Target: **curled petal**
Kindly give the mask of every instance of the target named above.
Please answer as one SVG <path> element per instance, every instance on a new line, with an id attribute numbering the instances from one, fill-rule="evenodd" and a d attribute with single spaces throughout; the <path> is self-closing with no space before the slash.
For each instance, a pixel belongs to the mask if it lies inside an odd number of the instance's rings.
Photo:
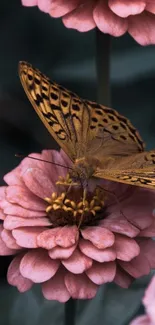
<path id="1" fill-rule="evenodd" d="M 8 215 L 5 219 L 3 224 L 4 228 L 8 230 L 12 230 L 16 228 L 29 226 L 33 227 L 34 226 L 49 226 L 51 225 L 50 221 L 46 218 L 29 218 L 29 219 L 17 217 L 15 216 Z"/>
<path id="2" fill-rule="evenodd" d="M 56 246 L 55 237 L 57 233 L 60 229 L 60 227 L 56 227 L 56 228 L 46 230 L 39 235 L 38 234 L 37 241 L 38 246 L 46 249 L 49 250 L 55 247 Z"/>
<path id="3" fill-rule="evenodd" d="M 59 261 L 53 260 L 50 259 L 46 250 L 40 249 L 36 249 L 38 250 L 32 250 L 25 254 L 21 261 L 20 266 L 20 272 L 24 277 L 29 279 L 35 283 L 39 283 L 44 282 L 48 280 L 52 277 L 53 277 L 59 267 Z"/>
<path id="4" fill-rule="evenodd" d="M 43 199 L 46 197 L 50 197 L 52 192 L 54 192 L 55 188 L 52 181 L 49 179 L 48 175 L 45 174 L 45 171 L 37 168 L 30 168 L 26 170 L 26 172 L 22 175 L 25 184 L 30 191 L 40 198 Z"/>
<path id="5" fill-rule="evenodd" d="M 77 226 L 64 226 L 63 228 L 62 226 L 56 234 L 55 237 L 55 243 L 60 246 L 63 247 L 69 247 L 75 244 L 78 240 L 79 236 L 79 232 Z"/>
<path id="6" fill-rule="evenodd" d="M 96 26 L 92 13 L 94 5 L 94 1 L 90 0 L 85 2 L 84 2 L 76 9 L 72 11 L 72 12 L 65 15 L 62 20 L 63 20 L 64 25 L 69 28 L 73 28 L 76 29 L 81 32 L 85 32 L 90 30 L 94 28 Z"/>
<path id="7" fill-rule="evenodd" d="M 76 248 L 77 245 L 76 244 L 68 248 L 65 248 L 57 246 L 49 250 L 48 253 L 50 257 L 50 258 L 55 259 L 68 259 L 72 254 Z"/>
<path id="8" fill-rule="evenodd" d="M 47 281 L 42 284 L 42 291 L 45 298 L 49 300 L 56 300 L 60 302 L 64 303 L 70 299 L 70 294 L 68 291 L 64 282 L 64 277 L 65 273 L 61 268 L 51 279 Z"/>
<path id="9" fill-rule="evenodd" d="M 115 245 L 117 258 L 120 260 L 126 261 L 130 261 L 132 259 L 140 253 L 140 248 L 136 241 L 133 239 L 129 238 L 125 236 L 120 235 L 116 235 L 115 238 Z"/>
<path id="10" fill-rule="evenodd" d="M 105 249 L 97 249 L 91 242 L 81 239 L 80 239 L 79 243 L 79 247 L 82 253 L 83 253 L 87 256 L 99 262 L 105 262 L 114 261 L 116 258 L 116 253 L 114 248 L 113 247 Z"/>
<path id="11" fill-rule="evenodd" d="M 141 276 L 149 274 L 150 270 L 150 266 L 148 261 L 142 253 L 140 253 L 140 254 L 129 262 L 119 261 L 120 266 L 128 273 L 133 277 L 136 278 L 142 277 Z"/>
<path id="12" fill-rule="evenodd" d="M 111 282 L 112 282 L 115 276 L 116 270 L 116 266 L 115 262 L 102 263 L 94 262 L 91 268 L 86 271 L 87 276 L 89 277 L 91 281 L 98 285 L 100 285 L 104 283 Z"/>
<path id="13" fill-rule="evenodd" d="M 131 15 L 137 15 L 144 11 L 146 5 L 146 1 L 140 0 L 120 0 L 109 0 L 108 3 L 109 6 L 112 11 L 117 15 L 123 18 L 125 18 Z"/>
<path id="14" fill-rule="evenodd" d="M 75 275 L 71 273 L 67 273 L 65 276 L 65 284 L 67 288 L 68 291 L 73 299 L 92 299 L 96 294 L 98 287 L 98 286 L 88 279 L 88 278 L 85 274 Z"/>
<path id="15" fill-rule="evenodd" d="M 28 248 L 36 248 L 38 247 L 37 242 L 37 238 L 38 234 L 39 234 L 45 230 L 45 228 L 43 227 L 23 227 L 16 229 L 15 228 L 12 232 L 13 237 L 16 239 L 17 244 L 21 246 L 21 247 Z"/>
<path id="16" fill-rule="evenodd" d="M 91 259 L 83 254 L 77 249 L 76 249 L 72 255 L 66 260 L 62 260 L 62 264 L 64 265 L 66 269 L 75 274 L 79 274 L 84 272 L 85 270 L 89 269 L 92 265 L 92 259 Z"/>
<path id="17" fill-rule="evenodd" d="M 127 273 L 122 269 L 121 270 L 118 266 L 116 272 L 116 274 L 114 280 L 114 282 L 118 285 L 123 288 L 128 288 L 131 284 L 133 281 L 134 280 L 132 276 Z"/>
<path id="18" fill-rule="evenodd" d="M 8 248 L 13 249 L 21 249 L 21 247 L 17 244 L 15 239 L 13 238 L 12 233 L 11 231 L 4 229 L 3 230 L 1 233 L 1 237 L 3 241 L 7 246 Z"/>
<path id="19" fill-rule="evenodd" d="M 28 290 L 32 287 L 33 283 L 31 280 L 25 278 L 20 274 L 19 267 L 21 260 L 23 256 L 23 254 L 15 257 L 11 263 L 8 269 L 7 276 L 8 283 L 12 285 L 17 287 L 20 292 L 24 292 Z"/>
<path id="20" fill-rule="evenodd" d="M 124 18 L 119 17 L 112 12 L 105 1 L 101 0 L 98 0 L 98 1 L 93 12 L 93 17 L 97 26 L 103 33 L 107 33 L 114 36 L 120 36 L 124 34 L 127 30 L 128 26 L 128 24 L 127 20 L 123 19 Z"/>
<path id="21" fill-rule="evenodd" d="M 92 244 L 96 246 L 99 249 L 103 249 L 112 246 L 114 243 L 115 237 L 113 233 L 107 229 L 106 228 L 96 227 L 87 227 L 83 230 L 81 230 L 81 231 L 83 238 L 88 240 L 92 242 Z"/>
<path id="22" fill-rule="evenodd" d="M 45 211 L 46 205 L 40 198 L 38 198 L 32 193 L 27 189 L 23 188 L 25 187 L 14 185 L 16 186 L 11 185 L 13 186 L 8 186 L 6 190 L 6 194 L 7 200 L 11 203 L 20 205 L 25 208 L 39 211 Z"/>

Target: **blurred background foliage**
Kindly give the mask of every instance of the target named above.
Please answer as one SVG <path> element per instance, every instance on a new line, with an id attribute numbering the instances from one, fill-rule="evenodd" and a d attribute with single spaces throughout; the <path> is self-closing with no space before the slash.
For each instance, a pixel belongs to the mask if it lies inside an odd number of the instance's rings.
<path id="1" fill-rule="evenodd" d="M 9 1 L 1 0 L 0 5 L 0 181 L 3 186 L 3 175 L 13 168 L 19 163 L 19 159 L 15 157 L 15 153 L 21 152 L 26 155 L 31 152 L 38 152 L 45 148 L 57 148 L 55 143 L 37 116 L 26 96 L 20 83 L 18 75 L 18 61 L 23 60 L 31 63 L 52 79 L 75 92 L 82 97 L 92 100 L 97 100 L 96 48 L 96 34 L 95 30 L 85 33 L 80 33 L 74 30 L 65 29 L 60 19 L 53 19 L 48 15 L 41 12 L 36 8 L 26 8 L 22 7 L 20 0 Z M 111 38 L 111 65 L 110 72 L 111 106 L 130 119 L 147 144 L 148 149 L 155 147 L 155 46 L 142 47 L 135 42 L 128 34 L 120 38 Z M 1 257 L 0 278 L 1 276 L 0 297 L 1 301 L 0 308 L 0 325 L 28 325 L 46 325 L 63 324 L 64 305 L 56 302 L 45 301 L 38 287 L 24 294 L 19 294 L 16 289 L 6 285 L 6 271 L 11 257 Z M 92 325 L 102 324 L 107 325 L 126 325 L 135 313 L 141 313 L 140 299 L 150 277 L 144 277 L 132 285 L 130 289 L 126 290 L 111 284 L 101 288 L 96 298 L 91 301 L 78 302 L 77 324 Z"/>

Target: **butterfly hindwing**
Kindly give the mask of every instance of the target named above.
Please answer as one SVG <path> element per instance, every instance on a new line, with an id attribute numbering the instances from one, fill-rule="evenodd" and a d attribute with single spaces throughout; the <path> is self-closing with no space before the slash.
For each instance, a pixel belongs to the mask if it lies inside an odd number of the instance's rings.
<path id="1" fill-rule="evenodd" d="M 133 185 L 139 186 L 147 188 L 155 189 L 155 150 L 151 150 L 153 151 L 140 153 L 138 154 L 132 155 L 129 157 L 122 157 L 116 158 L 112 160 L 111 161 L 109 157 L 109 168 L 104 167 L 104 162 L 98 167 L 94 175 L 96 177 L 102 178 L 123 183 Z"/>

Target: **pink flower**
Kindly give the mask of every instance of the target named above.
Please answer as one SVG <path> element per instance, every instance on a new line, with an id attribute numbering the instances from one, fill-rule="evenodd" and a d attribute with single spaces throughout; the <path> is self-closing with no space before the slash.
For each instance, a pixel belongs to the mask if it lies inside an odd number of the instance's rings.
<path id="1" fill-rule="evenodd" d="M 56 18 L 61 17 L 65 26 L 69 28 L 74 28 L 81 32 L 85 32 L 97 27 L 103 32 L 117 37 L 122 35 L 127 32 L 139 43 L 142 45 L 155 44 L 155 0 L 22 0 L 22 4 L 26 6 L 38 6 L 40 10 L 50 14 L 51 16 Z"/>
<path id="2" fill-rule="evenodd" d="M 4 177 L 7 186 L 0 187 L 0 214 L 1 224 L 0 247 L 0 255 L 16 255 L 9 266 L 7 278 L 10 284 L 17 287 L 19 291 L 23 292 L 31 288 L 34 283 L 41 283 L 44 297 L 51 300 L 66 301 L 71 297 L 79 299 L 86 299 L 94 297 L 99 286 L 105 283 L 113 281 L 126 289 L 134 279 L 149 273 L 151 268 L 155 268 L 155 243 L 151 238 L 155 233 L 155 222 L 153 214 L 155 203 L 155 195 L 154 191 L 102 180 L 97 181 L 104 189 L 117 192 L 118 204 L 116 197 L 105 192 L 96 190 L 96 181 L 91 180 L 87 197 L 87 203 L 83 213 L 82 196 L 81 188 L 74 186 L 64 195 L 68 187 L 61 185 L 56 185 L 59 176 L 66 177 L 67 169 L 47 162 L 25 158 L 18 166 Z M 36 158 L 54 162 L 64 166 L 70 166 L 70 161 L 64 153 L 45 149 L 41 154 L 31 154 Z"/>
<path id="3" fill-rule="evenodd" d="M 146 315 L 140 316 L 138 317 L 129 324 L 132 325 L 154 325 L 155 323 L 155 276 L 154 276 L 151 281 L 148 287 L 145 292 L 145 294 L 143 298 L 143 303 L 145 307 L 146 313 Z"/>

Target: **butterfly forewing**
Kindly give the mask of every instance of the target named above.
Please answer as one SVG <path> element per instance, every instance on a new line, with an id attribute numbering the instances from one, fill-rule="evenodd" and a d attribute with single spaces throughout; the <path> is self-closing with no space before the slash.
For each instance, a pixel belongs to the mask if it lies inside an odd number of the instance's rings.
<path id="1" fill-rule="evenodd" d="M 73 161 L 77 158 L 77 150 L 80 140 L 81 133 L 86 138 L 86 131 L 88 128 L 87 124 L 84 131 L 81 130 L 82 126 L 83 116 L 86 115 L 84 111 L 84 107 L 83 103 L 78 96 L 65 89 L 65 88 L 57 85 L 56 83 L 52 82 L 38 70 L 31 67 L 31 65 L 25 62 L 19 62 L 19 73 L 22 84 L 25 91 L 34 108 L 42 121 L 60 146 Z M 89 121 L 88 116 L 87 117 L 87 121 Z"/>

